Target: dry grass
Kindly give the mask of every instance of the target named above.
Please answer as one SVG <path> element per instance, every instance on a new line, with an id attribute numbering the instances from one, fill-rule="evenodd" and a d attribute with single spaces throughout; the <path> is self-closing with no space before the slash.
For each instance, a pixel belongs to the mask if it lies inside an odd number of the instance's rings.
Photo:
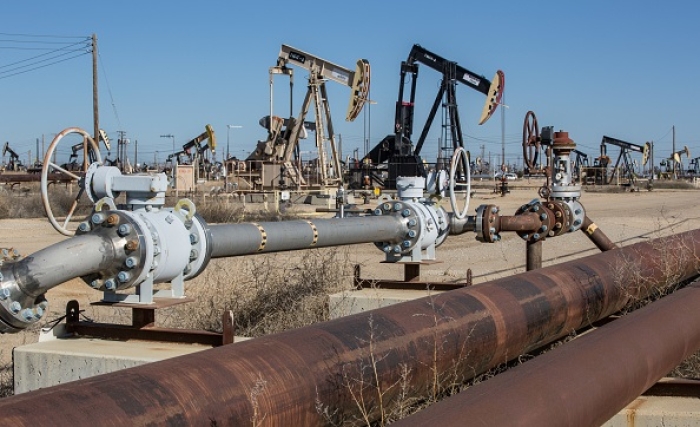
<path id="1" fill-rule="evenodd" d="M 280 211 L 270 204 L 269 209 L 256 209 L 223 197 L 203 197 L 194 199 L 198 213 L 209 223 L 235 223 L 257 221 L 279 221 L 297 218 L 299 214 L 293 208 L 289 208 L 285 205 Z M 34 183 L 25 185 L 17 190 L 11 190 L 6 186 L 0 186 L 0 219 L 17 218 L 45 218 L 46 214 L 42 203 L 38 184 Z M 63 217 L 71 208 L 75 200 L 79 200 L 72 217 L 76 219 L 81 219 L 89 215 L 92 209 L 92 204 L 84 193 L 78 198 L 77 188 L 70 192 L 62 187 L 51 186 L 49 190 L 49 201 L 53 214 L 58 217 Z M 177 201 L 175 197 L 167 196 L 165 206 L 174 206 Z M 116 199 L 117 204 L 126 202 L 123 195 Z"/>
<path id="2" fill-rule="evenodd" d="M 295 252 L 284 254 L 268 254 L 242 258 L 214 259 L 201 276 L 187 283 L 186 294 L 195 298 L 195 302 L 175 307 L 167 311 L 163 310 L 161 316 L 165 316 L 167 325 L 222 332 L 222 317 L 225 310 L 233 310 L 237 335 L 255 337 L 300 327 L 329 319 L 328 294 L 352 287 L 352 263 L 346 248 L 331 248 Z"/>
<path id="3" fill-rule="evenodd" d="M 668 375 L 670 377 L 699 380 L 700 380 L 700 352 L 699 352 L 689 357 L 678 366 L 671 371 Z"/>
<path id="4" fill-rule="evenodd" d="M 5 364 L 0 367 L 0 398 L 10 396 L 13 394 L 13 364 Z"/>

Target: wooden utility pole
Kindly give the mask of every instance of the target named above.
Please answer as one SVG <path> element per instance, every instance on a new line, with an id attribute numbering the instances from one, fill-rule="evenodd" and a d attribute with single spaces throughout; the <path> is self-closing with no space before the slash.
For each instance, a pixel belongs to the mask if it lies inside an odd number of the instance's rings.
<path id="1" fill-rule="evenodd" d="M 94 138 L 95 142 L 99 145 L 99 119 L 98 96 L 98 75 L 97 66 L 98 56 L 97 39 L 96 34 L 92 34 L 92 54 L 93 76 L 93 110 L 94 132 Z"/>

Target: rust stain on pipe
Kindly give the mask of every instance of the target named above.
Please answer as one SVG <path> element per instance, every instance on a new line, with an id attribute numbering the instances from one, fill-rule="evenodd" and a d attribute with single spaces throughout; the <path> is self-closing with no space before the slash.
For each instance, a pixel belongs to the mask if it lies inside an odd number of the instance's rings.
<path id="1" fill-rule="evenodd" d="M 398 427 L 437 425 L 442 427 L 463 426 L 467 417 L 471 426 L 541 426 L 545 425 L 590 426 L 603 424 L 649 388 L 681 362 L 700 349 L 700 286 L 697 282 L 692 285 L 536 358 L 434 405 L 394 424 Z"/>
<path id="2" fill-rule="evenodd" d="M 257 417 L 265 425 L 324 425 L 329 424 L 317 410 L 319 406 L 338 412 L 333 417 L 359 417 L 357 400 L 360 395 L 370 421 L 382 418 L 381 411 L 401 399 L 401 374 L 408 372 L 404 385 L 413 396 L 425 395 L 435 379 L 454 375 L 456 380 L 468 379 L 492 367 L 551 342 L 597 320 L 615 313 L 631 301 L 669 284 L 695 277 L 700 269 L 700 230 L 695 230 L 489 282 L 237 344 L 146 365 L 0 400 L 1 423 L 16 425 L 94 425 L 96 421 L 114 425 L 190 425 L 194 424 L 247 425 Z"/>
<path id="3" fill-rule="evenodd" d="M 540 219 L 538 214 L 534 213 L 526 213 L 514 216 L 501 216 L 498 218 L 499 222 L 499 231 L 533 232 L 537 231 L 542 226 L 542 222 Z"/>

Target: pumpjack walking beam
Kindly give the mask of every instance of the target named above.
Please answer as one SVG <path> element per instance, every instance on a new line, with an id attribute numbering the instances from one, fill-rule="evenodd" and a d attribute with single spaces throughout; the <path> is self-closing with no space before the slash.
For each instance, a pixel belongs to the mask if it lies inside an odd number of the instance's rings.
<path id="1" fill-rule="evenodd" d="M 382 140 L 363 158 L 363 164 L 367 162 L 376 165 L 389 162 L 389 178 L 386 184 L 391 188 L 397 176 L 418 176 L 425 175 L 420 154 L 439 106 L 444 102 L 447 111 L 452 149 L 464 148 L 461 123 L 457 109 L 456 86 L 458 81 L 486 95 L 487 99 L 481 115 L 479 124 L 483 124 L 492 116 L 501 100 L 504 88 L 504 73 L 498 70 L 491 81 L 460 66 L 455 61 L 450 61 L 416 44 L 412 48 L 406 61 L 401 62 L 401 69 L 398 100 L 396 106 L 394 128 L 393 133 Z M 414 148 L 411 139 L 413 131 L 415 96 L 419 62 L 443 74 L 438 92 L 420 136 Z M 410 92 L 406 101 L 404 91 L 407 75 L 411 76 Z M 466 170 L 466 165 L 462 164 L 463 170 Z"/>
<path id="2" fill-rule="evenodd" d="M 308 89 L 298 119 L 286 121 L 292 127 L 291 132 L 287 133 L 288 138 L 276 159 L 278 163 L 289 165 L 304 131 L 305 120 L 312 103 L 314 109 L 316 142 L 322 185 L 331 185 L 341 181 L 340 155 L 337 149 L 325 81 L 330 80 L 351 88 L 351 94 L 346 117 L 346 121 L 354 121 L 361 111 L 368 98 L 370 81 L 370 63 L 364 59 L 358 60 L 354 71 L 287 45 L 282 45 L 276 66 L 270 69 L 271 79 L 274 74 L 286 74 L 293 78 L 293 72 L 287 65 L 294 65 L 309 71 Z M 327 139 L 329 143 L 331 152 L 330 164 L 335 171 L 336 177 L 331 176 L 324 144 Z M 271 117 L 268 128 L 271 139 L 276 139 L 279 132 L 273 132 L 273 122 L 280 123 L 280 119 L 275 120 Z M 273 140 L 264 142 L 274 145 L 278 143 Z"/>
<path id="3" fill-rule="evenodd" d="M 630 157 L 629 151 L 632 151 L 642 153 L 642 164 L 646 165 L 650 156 L 651 144 L 647 142 L 643 145 L 639 145 L 628 142 L 607 136 L 603 136 L 601 143 L 601 156 L 606 154 L 605 145 L 608 144 L 618 146 L 621 150 L 607 184 L 612 183 L 621 161 L 624 161 L 625 170 L 630 183 L 634 183 L 634 164 Z"/>
<path id="4" fill-rule="evenodd" d="M 411 116 L 407 121 L 411 124 L 413 120 L 413 107 L 415 99 L 415 82 L 418 71 L 417 63 L 421 63 L 443 74 L 443 78 L 439 89 L 415 148 L 415 154 L 419 155 L 437 111 L 444 98 L 447 106 L 450 128 L 453 144 L 453 148 L 464 147 L 456 97 L 456 83 L 460 82 L 482 93 L 487 97 L 480 119 L 479 124 L 485 123 L 492 115 L 500 102 L 504 87 L 505 80 L 503 71 L 498 70 L 491 81 L 466 69 L 453 61 L 449 61 L 417 44 L 412 47 L 407 61 L 402 64 L 399 100 L 397 104 L 397 118 L 403 118 L 406 113 Z M 408 71 L 413 75 L 409 104 L 407 109 L 403 109 L 403 89 L 405 77 Z M 403 136 L 410 138 L 413 129 L 410 125 L 405 129 L 397 123 L 396 140 L 401 141 Z"/>

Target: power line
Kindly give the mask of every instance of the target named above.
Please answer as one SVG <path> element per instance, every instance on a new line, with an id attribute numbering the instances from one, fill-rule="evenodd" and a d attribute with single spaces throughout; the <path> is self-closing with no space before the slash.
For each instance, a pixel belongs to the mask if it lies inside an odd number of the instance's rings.
<path id="1" fill-rule="evenodd" d="M 85 36 L 75 36 L 47 35 L 32 34 L 10 33 L 4 33 L 0 32 L 1 37 L 2 36 L 14 36 L 25 37 L 46 38 L 85 38 Z"/>
<path id="2" fill-rule="evenodd" d="M 85 48 L 90 48 L 90 45 L 85 42 L 78 43 L 74 43 L 66 46 L 60 49 L 55 49 L 51 51 L 28 58 L 11 63 L 4 65 L 0 65 L 0 69 L 9 67 L 26 62 L 34 60 L 41 57 L 53 54 L 57 52 L 66 51 L 66 49 L 82 44 Z M 74 49 L 67 52 L 75 52 L 81 49 Z M 1 46 L 0 49 L 4 49 Z"/>
<path id="3" fill-rule="evenodd" d="M 73 59 L 90 53 L 91 52 L 84 52 L 77 55 L 67 58 L 50 63 L 25 70 L 16 72 L 16 73 L 9 74 L 2 76 L 0 76 L 0 80 L 3 79 L 11 77 L 17 75 L 22 74 L 39 69 L 43 68 Z"/>
<path id="4" fill-rule="evenodd" d="M 59 54 L 52 57 L 43 59 L 32 63 L 8 69 L 9 70 L 0 71 L 0 74 L 4 74 L 30 67 L 39 64 L 54 60 L 76 52 L 87 53 L 90 52 L 83 52 L 79 49 L 63 52 Z"/>
<path id="5" fill-rule="evenodd" d="M 656 142 L 660 141 L 671 133 L 671 132 L 673 128 L 674 127 L 669 128 L 667 132 L 662 137 L 654 139 L 653 141 L 657 141 Z"/>
<path id="6" fill-rule="evenodd" d="M 110 98 L 112 107 L 118 124 L 119 125 L 119 129 L 123 129 L 116 107 L 113 96 L 112 91 L 107 78 L 106 69 L 102 60 L 101 55 L 98 50 L 98 57 L 105 80 Z"/>
<path id="7" fill-rule="evenodd" d="M 0 33 L 0 43 L 20 44 L 17 46 L 0 46 L 0 50 L 36 51 L 41 50 L 46 52 L 6 64 L 0 65 L 0 80 L 53 65 L 70 60 L 91 52 L 90 38 L 83 36 L 67 36 Z M 75 43 L 73 39 L 81 39 Z M 56 45 L 63 45 L 57 49 Z"/>

